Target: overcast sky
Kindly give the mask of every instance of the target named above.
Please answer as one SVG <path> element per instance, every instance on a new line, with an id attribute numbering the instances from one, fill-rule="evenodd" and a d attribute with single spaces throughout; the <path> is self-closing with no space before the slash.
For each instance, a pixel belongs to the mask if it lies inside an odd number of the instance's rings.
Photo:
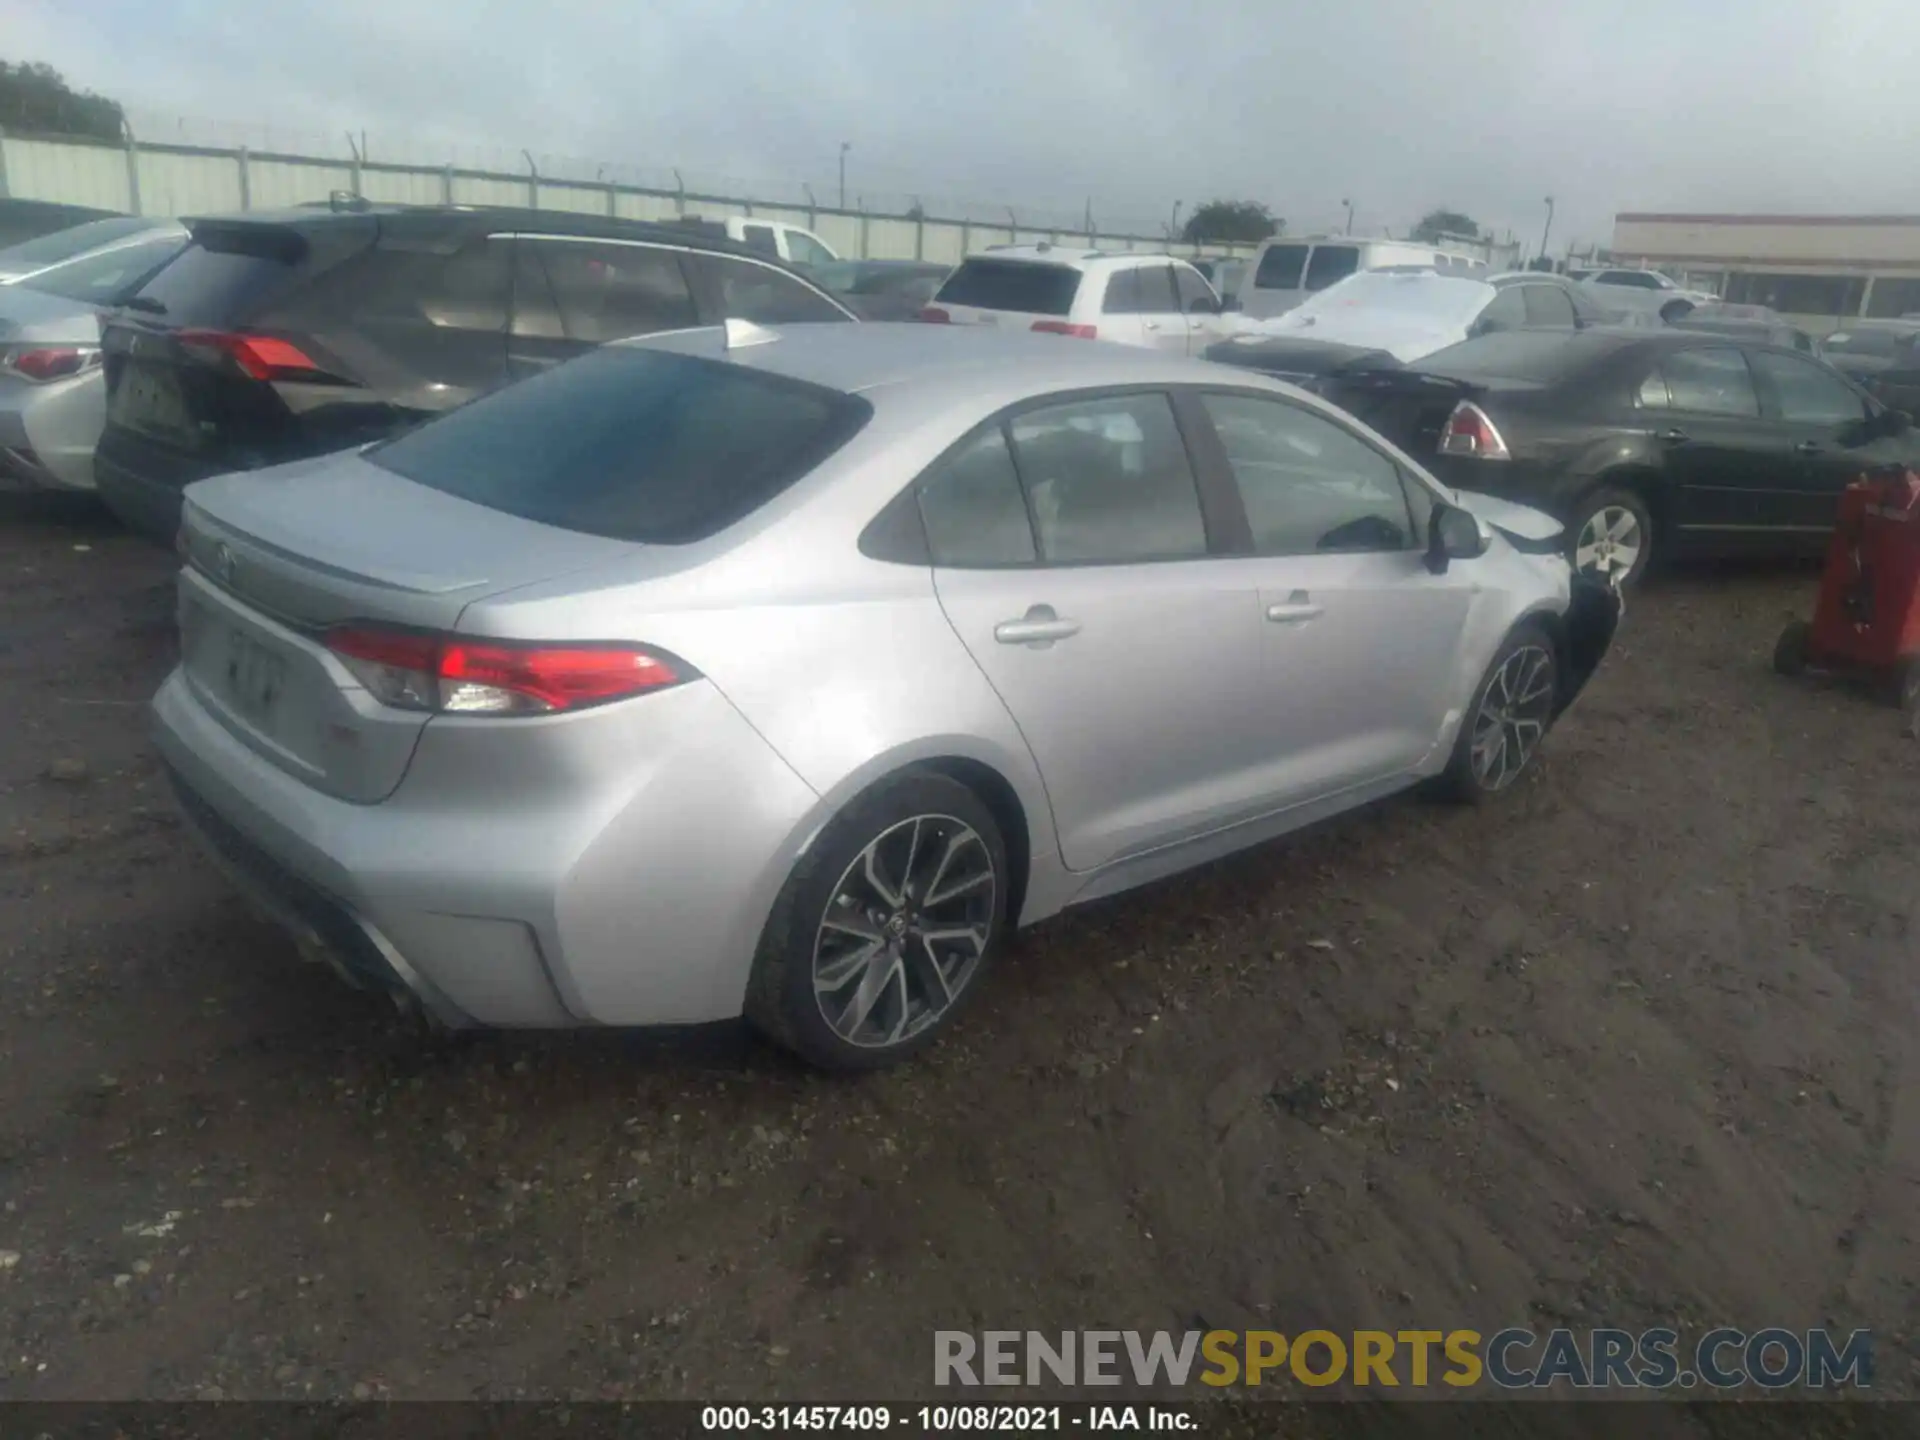
<path id="1" fill-rule="evenodd" d="M 1348 0 L 1343 4 L 1248 0 L 515 0 L 0 0 L 0 56 L 43 61 L 137 111 L 325 134 L 366 129 L 375 156 L 432 144 L 569 154 L 704 177 L 745 177 L 792 195 L 804 179 L 829 202 L 841 143 L 848 142 L 848 195 L 922 195 L 933 214 L 949 196 L 1078 214 L 1089 198 L 1101 225 L 1158 216 L 1213 196 L 1263 200 L 1295 230 L 1340 221 L 1344 198 L 1356 203 L 1356 230 L 1401 229 L 1442 203 L 1538 245 L 1547 194 L 1556 197 L 1553 250 L 1567 239 L 1607 241 L 1618 209 L 1920 211 L 1920 175 L 1910 144 L 1920 130 L 1912 19 L 1895 0 L 1471 0 Z"/>

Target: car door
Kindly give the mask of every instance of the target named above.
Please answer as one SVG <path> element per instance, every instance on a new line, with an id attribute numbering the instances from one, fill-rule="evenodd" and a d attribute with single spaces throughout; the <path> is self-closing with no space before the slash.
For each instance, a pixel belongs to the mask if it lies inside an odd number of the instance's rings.
<path id="1" fill-rule="evenodd" d="M 522 236 L 515 243 L 515 305 L 510 351 L 516 372 L 523 374 L 542 369 L 612 340 L 694 326 L 699 321 L 693 293 L 679 250 L 670 247 L 604 239 Z"/>
<path id="2" fill-rule="evenodd" d="M 1230 473 L 1244 507 L 1254 555 L 1237 563 L 1254 578 L 1263 633 L 1260 679 L 1269 750 L 1261 786 L 1282 805 L 1302 804 L 1408 772 L 1431 752 L 1450 710 L 1464 701 L 1453 683 L 1477 581 L 1471 561 L 1435 576 L 1424 562 L 1433 498 L 1425 487 L 1403 475 L 1396 461 L 1332 415 L 1268 394 L 1208 390 L 1199 397 L 1218 459 Z"/>
<path id="3" fill-rule="evenodd" d="M 1189 319 L 1178 297 L 1172 264 L 1161 262 L 1141 266 L 1138 271 L 1141 296 L 1141 325 L 1145 343 L 1149 348 L 1182 355 L 1188 352 Z"/>
<path id="4" fill-rule="evenodd" d="M 1792 450 L 1791 489 L 1781 498 L 1780 523 L 1815 549 L 1821 545 L 1837 520 L 1840 493 L 1870 465 L 1890 457 L 1877 453 L 1876 447 L 1857 448 L 1845 445 L 1843 432 L 1868 418 L 1867 398 L 1822 364 L 1791 354 L 1754 348 L 1747 356 L 1759 385 L 1763 411 L 1784 430 L 1783 440 Z"/>
<path id="5" fill-rule="evenodd" d="M 1192 266 L 1176 262 L 1172 268 L 1178 302 L 1187 324 L 1187 354 L 1202 354 L 1215 339 L 1220 338 L 1219 323 L 1222 302 L 1216 289 Z"/>
<path id="6" fill-rule="evenodd" d="M 1145 267 L 1130 266 L 1110 272 L 1107 276 L 1097 331 L 1099 338 L 1123 344 L 1146 346 L 1150 344 L 1150 333 L 1146 328 L 1142 307 L 1146 299 L 1146 288 L 1143 283 Z"/>
<path id="7" fill-rule="evenodd" d="M 1722 344 L 1667 351 L 1640 384 L 1636 400 L 1658 450 L 1673 493 L 1673 519 L 1683 545 L 1725 550 L 1772 542 L 1790 521 L 1799 479 L 1787 432 L 1777 420 L 1764 416 L 1746 358 L 1738 347 Z"/>
<path id="8" fill-rule="evenodd" d="M 1156 390 L 1063 397 L 1012 412 L 966 439 L 928 472 L 919 493 L 939 601 L 961 640 L 1009 709 L 1031 749 L 1051 800 L 1063 862 L 1079 872 L 1230 825 L 1259 813 L 1258 774 L 1267 732 L 1258 686 L 1258 623 L 1247 575 L 1211 552 L 1209 525 L 1169 395 Z"/>

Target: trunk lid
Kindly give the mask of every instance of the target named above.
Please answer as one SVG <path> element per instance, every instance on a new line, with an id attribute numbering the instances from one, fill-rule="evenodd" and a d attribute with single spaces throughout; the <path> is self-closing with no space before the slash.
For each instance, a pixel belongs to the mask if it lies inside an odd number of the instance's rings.
<path id="1" fill-rule="evenodd" d="M 323 643 L 326 629 L 351 620 L 451 632 L 470 603 L 483 597 L 600 565 L 641 548 L 625 542 L 539 525 L 408 481 L 353 454 L 320 458 L 195 484 L 188 490 L 181 528 L 185 559 L 179 603 L 183 671 L 204 705 L 244 744 L 312 786 L 348 800 L 372 804 L 390 795 L 403 776 L 428 715 L 377 703 Z"/>

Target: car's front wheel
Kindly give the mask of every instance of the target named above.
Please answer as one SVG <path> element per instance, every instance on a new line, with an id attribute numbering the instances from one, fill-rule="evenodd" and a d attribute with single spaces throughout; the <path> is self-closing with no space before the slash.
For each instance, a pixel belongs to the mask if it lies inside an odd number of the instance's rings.
<path id="1" fill-rule="evenodd" d="M 1598 575 L 1623 590 L 1636 583 L 1646 572 L 1653 550 L 1653 521 L 1645 501 L 1632 490 L 1608 485 L 1585 496 L 1575 508 L 1567 529 L 1570 560 L 1577 571 Z"/>
<path id="2" fill-rule="evenodd" d="M 1441 781 L 1443 789 L 1457 800 L 1480 804 L 1509 790 L 1532 763 L 1554 716 L 1559 676 L 1555 647 L 1547 633 L 1533 623 L 1518 626 L 1499 648 L 1476 689 Z"/>
<path id="3" fill-rule="evenodd" d="M 973 792 L 944 774 L 912 769 L 862 795 L 828 825 L 790 878 L 768 922 L 749 989 L 747 1015 L 763 1032 L 815 1065 L 832 1070 L 872 1069 L 895 1063 L 932 1042 L 977 988 L 1002 936 L 1009 887 L 1004 840 L 992 814 Z"/>

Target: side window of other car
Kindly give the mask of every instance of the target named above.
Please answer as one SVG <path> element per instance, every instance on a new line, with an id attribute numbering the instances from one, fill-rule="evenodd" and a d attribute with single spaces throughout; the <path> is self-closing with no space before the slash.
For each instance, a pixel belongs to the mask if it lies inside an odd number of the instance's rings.
<path id="1" fill-rule="evenodd" d="M 1576 321 L 1573 304 L 1566 294 L 1556 286 L 1544 284 L 1531 284 L 1518 287 L 1523 300 L 1527 324 L 1534 326 L 1546 326 L 1569 329 L 1575 327 Z"/>
<path id="2" fill-rule="evenodd" d="M 807 232 L 796 230 L 788 230 L 787 235 L 790 257 L 794 263 L 808 266 L 834 263 L 835 258 L 823 245 Z"/>
<path id="3" fill-rule="evenodd" d="M 1850 388 L 1816 364 L 1792 356 L 1756 351 L 1749 357 L 1754 368 L 1771 388 L 1783 421 L 1819 425 L 1836 425 L 1865 418 L 1865 403 Z"/>
<path id="4" fill-rule="evenodd" d="M 772 227 L 768 225 L 749 224 L 742 227 L 742 243 L 754 250 L 771 255 L 778 255 L 777 237 Z"/>
<path id="5" fill-rule="evenodd" d="M 1703 414 L 1758 417 L 1760 412 L 1756 391 L 1744 357 L 1737 350 L 1723 346 L 1679 351 L 1664 358 L 1661 365 L 1672 408 Z"/>
<path id="6" fill-rule="evenodd" d="M 595 345 L 634 335 L 693 326 L 697 321 L 693 297 L 676 251 L 647 246 L 538 240 L 531 245 L 541 253 L 566 337 Z"/>
<path id="7" fill-rule="evenodd" d="M 1177 298 L 1172 265 L 1161 264 L 1142 267 L 1140 273 L 1142 312 L 1152 314 L 1178 313 L 1182 308 Z"/>
<path id="8" fill-rule="evenodd" d="M 919 502 L 930 553 L 936 566 L 983 568 L 1032 563 L 1037 558 L 1030 518 L 1003 427 L 997 424 L 981 432 L 935 464 L 920 484 Z"/>
<path id="9" fill-rule="evenodd" d="M 1204 556 L 1208 547 L 1193 471 L 1167 395 L 1137 394 L 1080 400 L 1023 411 L 1013 417 L 1009 427 L 1016 462 L 1036 524 L 1042 559 L 1047 562 L 1116 563 Z"/>
<path id="10" fill-rule="evenodd" d="M 1283 555 L 1407 549 L 1416 542 L 1413 519 L 1397 465 L 1338 424 L 1284 401 L 1240 395 L 1207 394 L 1201 400 L 1227 453 L 1259 554 Z"/>
<path id="11" fill-rule="evenodd" d="M 1474 326 L 1474 333 L 1489 333 L 1521 328 L 1527 324 L 1528 319 L 1525 301 L 1519 286 L 1506 286 L 1497 290 L 1495 296 L 1482 311 Z"/>
<path id="12" fill-rule="evenodd" d="M 1189 266 L 1175 265 L 1173 272 L 1180 310 L 1188 313 L 1211 313 L 1217 309 L 1219 301 L 1215 291 L 1196 270 Z M 1193 311 L 1195 301 L 1203 302 L 1202 309 L 1198 312 Z"/>
<path id="13" fill-rule="evenodd" d="M 847 321 L 848 315 L 795 276 L 769 266 L 722 256 L 705 256 L 704 263 L 711 267 L 719 293 L 719 299 L 724 316 L 766 325 Z"/>
<path id="14" fill-rule="evenodd" d="M 1137 267 L 1111 272 L 1108 277 L 1102 308 L 1104 314 L 1139 314 L 1142 310 L 1141 270 Z"/>

